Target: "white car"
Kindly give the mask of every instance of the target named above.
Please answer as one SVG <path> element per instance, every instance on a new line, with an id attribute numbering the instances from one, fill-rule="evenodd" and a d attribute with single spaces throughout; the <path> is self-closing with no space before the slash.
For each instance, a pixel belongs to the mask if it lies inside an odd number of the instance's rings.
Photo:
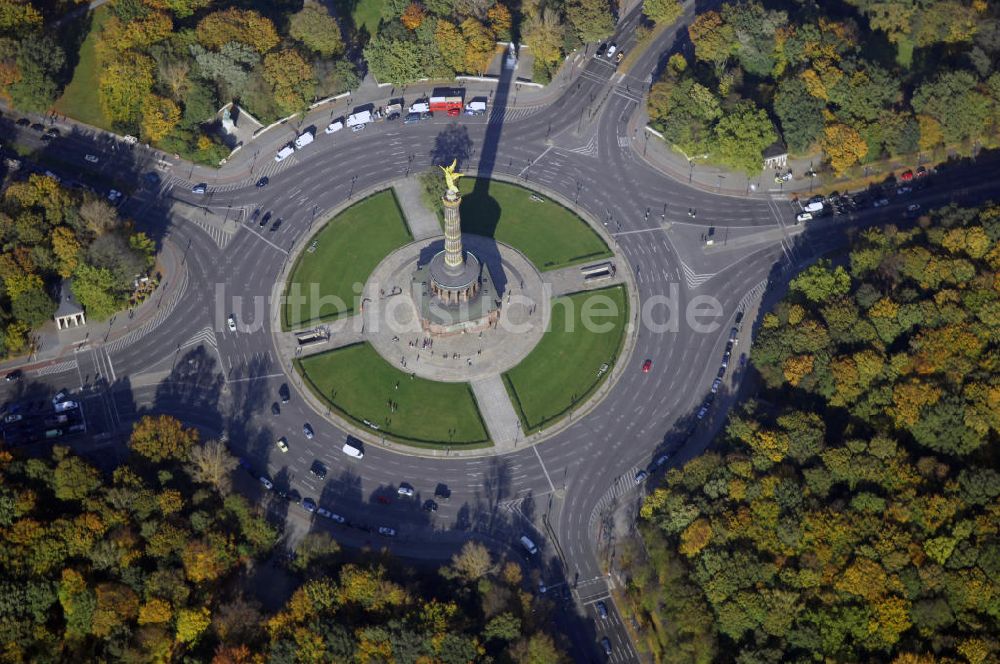
<path id="1" fill-rule="evenodd" d="M 320 506 L 317 510 L 317 514 L 323 517 L 331 520 L 337 523 L 344 524 L 347 520 L 342 516 L 332 512 Z"/>
<path id="2" fill-rule="evenodd" d="M 269 491 L 273 489 L 273 484 L 267 477 L 261 476 L 259 479 L 260 483 L 265 487 L 265 489 Z"/>
<path id="3" fill-rule="evenodd" d="M 279 450 L 280 450 L 284 453 L 288 453 L 288 448 L 287 441 L 285 437 L 281 437 L 275 443 Z"/>
<path id="4" fill-rule="evenodd" d="M 85 155 L 85 157 L 86 162 L 94 163 L 99 163 L 99 159 L 96 155 L 89 154 Z"/>
<path id="5" fill-rule="evenodd" d="M 396 534 L 396 530 L 390 527 L 382 526 L 378 528 L 378 534 L 388 537 L 394 537 Z"/>
<path id="6" fill-rule="evenodd" d="M 610 44 L 606 53 L 606 58 L 607 56 L 610 60 L 617 50 L 617 45 L 613 43 L 611 44 Z"/>
<path id="7" fill-rule="evenodd" d="M 397 492 L 399 496 L 413 497 L 415 492 L 413 488 L 407 485 L 402 485 L 398 488 Z"/>
<path id="8" fill-rule="evenodd" d="M 812 213 L 808 212 L 800 212 L 796 217 L 796 223 L 799 223 L 809 221 L 813 219 Z"/>
<path id="9" fill-rule="evenodd" d="M 227 325 L 228 323 L 228 329 L 232 332 L 236 332 L 237 328 L 237 324 L 236 321 L 235 316 L 231 314 L 228 318 Z"/>
<path id="10" fill-rule="evenodd" d="M 344 125 L 342 121 L 338 120 L 331 123 L 324 130 L 326 134 L 332 134 L 339 131 L 343 129 Z"/>

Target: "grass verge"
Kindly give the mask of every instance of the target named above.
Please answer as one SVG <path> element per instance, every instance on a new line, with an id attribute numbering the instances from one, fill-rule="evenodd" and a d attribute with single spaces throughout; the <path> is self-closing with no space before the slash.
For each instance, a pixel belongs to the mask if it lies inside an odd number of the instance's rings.
<path id="1" fill-rule="evenodd" d="M 470 449 L 489 446 L 487 433 L 469 384 L 463 383 L 446 383 L 426 380 L 401 371 L 387 362 L 370 344 L 361 343 L 296 360 L 294 364 L 312 391 L 341 414 L 359 425 L 413 445 L 435 449 L 454 448 Z"/>
<path id="2" fill-rule="evenodd" d="M 522 362 L 503 375 L 505 385 L 521 420 L 523 430 L 527 435 L 562 418 L 573 408 L 586 400 L 609 375 L 621 350 L 625 327 L 629 320 L 628 301 L 624 286 L 616 286 L 554 299 L 550 326 L 538 344 Z M 589 316 L 592 323 L 585 326 L 584 319 Z M 606 364 L 608 368 L 602 372 L 601 367 Z"/>
<path id="3" fill-rule="evenodd" d="M 346 209 L 324 226 L 310 241 L 316 243 L 316 250 L 311 253 L 304 251 L 297 259 L 286 285 L 286 301 L 283 307 L 282 323 L 285 330 L 353 314 L 360 288 L 377 265 L 389 252 L 413 240 L 394 194 L 391 189 L 376 193 Z M 298 294 L 299 305 L 293 301 Z"/>

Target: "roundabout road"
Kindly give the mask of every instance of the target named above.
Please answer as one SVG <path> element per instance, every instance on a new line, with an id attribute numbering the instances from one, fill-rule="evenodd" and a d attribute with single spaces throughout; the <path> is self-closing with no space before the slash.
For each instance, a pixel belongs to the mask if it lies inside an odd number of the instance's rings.
<path id="1" fill-rule="evenodd" d="M 598 661 L 597 641 L 606 634 L 615 646 L 610 661 L 631 661 L 637 657 L 616 611 L 599 621 L 592 602 L 609 596 L 608 556 L 615 550 L 613 530 L 605 527 L 611 510 L 642 497 L 634 475 L 667 450 L 672 464 L 697 454 L 732 397 L 721 394 L 715 409 L 688 435 L 694 415 L 713 381 L 738 309 L 752 308 L 767 284 L 827 249 L 837 233 L 807 239 L 795 225 L 791 203 L 758 195 L 737 197 L 706 192 L 662 175 L 644 162 L 632 120 L 674 34 L 672 29 L 635 61 L 628 76 L 593 56 L 550 105 L 518 119 L 492 123 L 488 117 L 436 118 L 413 125 L 382 123 L 359 133 L 318 134 L 315 143 L 279 165 L 268 159 L 255 174 L 224 168 L 206 196 L 192 195 L 190 182 L 175 179 L 154 196 L 130 202 L 132 214 L 183 251 L 188 287 L 170 315 L 137 342 L 104 347 L 117 382 L 101 399 L 111 430 L 126 431 L 131 420 L 146 412 L 167 412 L 217 435 L 225 431 L 232 448 L 281 487 L 330 505 L 356 525 L 397 527 L 399 538 L 384 542 L 400 555 L 443 557 L 474 536 L 519 557 L 517 538 L 527 532 L 543 549 L 531 563 L 554 595 L 571 588 L 578 611 L 558 612 L 576 661 Z M 456 157 L 463 173 L 519 177 L 526 186 L 557 193 L 602 223 L 629 262 L 643 307 L 636 345 L 614 390 L 585 416 L 542 443 L 498 457 L 457 458 L 409 456 L 368 444 L 363 461 L 352 461 L 339 451 L 345 435 L 295 393 L 275 417 L 270 409 L 287 377 L 271 344 L 268 298 L 295 242 L 332 209 L 399 178 Z M 708 297 L 719 304 L 711 329 L 699 331 L 684 319 L 684 310 Z M 321 527 L 295 505 L 286 508 L 289 535 Z M 442 482 L 453 494 L 433 516 L 419 508 Z M 635 11 L 622 19 L 615 41 L 630 51 Z M 283 221 L 274 232 L 245 219 L 257 208 Z M 204 210 L 226 218 L 222 229 L 208 234 L 196 218 Z M 373 537 L 358 528 L 336 526 L 345 542 L 363 545 Z M 416 487 L 417 498 L 398 501 L 395 490 L 402 481 Z M 323 483 L 307 471 L 316 458 L 331 471 Z M 171 208 L 188 207 L 188 221 L 168 220 Z M 748 345 L 751 319 L 748 315 L 735 356 Z M 224 321 L 232 311 L 241 322 L 233 334 Z M 290 452 L 282 454 L 273 443 L 287 435 Z M 266 169 L 271 184 L 259 189 L 253 183 Z M 316 430 L 311 441 L 301 433 L 306 421 Z M 503 105 L 507 93 L 500 87 L 493 103 Z M 639 370 L 647 357 L 654 365 L 647 375 Z M 738 377 L 734 360 L 725 380 Z M 257 482 L 245 481 L 247 491 L 257 491 Z M 702 239 L 707 234 L 717 241 L 709 248 Z"/>

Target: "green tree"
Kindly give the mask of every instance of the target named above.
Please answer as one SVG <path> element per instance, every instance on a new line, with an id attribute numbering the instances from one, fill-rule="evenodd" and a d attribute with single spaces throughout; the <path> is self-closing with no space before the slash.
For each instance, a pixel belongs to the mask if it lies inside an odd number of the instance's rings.
<path id="1" fill-rule="evenodd" d="M 566 16 L 579 38 L 585 42 L 597 42 L 609 36 L 613 31 L 613 25 L 608 3 L 601 0 L 569 0 L 565 7 Z"/>
<path id="2" fill-rule="evenodd" d="M 56 310 L 56 304 L 42 288 L 33 287 L 18 294 L 11 302 L 11 311 L 15 318 L 25 323 L 31 328 L 36 328 L 51 320 Z"/>
<path id="3" fill-rule="evenodd" d="M 87 316 L 94 321 L 104 320 L 108 318 L 119 309 L 119 299 L 116 293 L 116 280 L 110 270 L 85 264 L 81 264 L 77 269 L 72 282 L 72 290 L 75 296 L 86 312 Z"/>
<path id="4" fill-rule="evenodd" d="M 377 35 L 364 47 L 364 57 L 371 71 L 378 81 L 385 83 L 402 84 L 412 82 L 424 76 L 425 72 L 424 64 L 426 60 L 425 47 L 414 41 L 406 41 Z"/>
<path id="5" fill-rule="evenodd" d="M 483 634 L 483 638 L 487 640 L 497 639 L 509 642 L 518 638 L 521 634 L 521 620 L 509 612 L 504 612 L 491 619 L 486 625 Z"/>
<path id="6" fill-rule="evenodd" d="M 821 99 L 811 96 L 802 80 L 798 78 L 785 78 L 780 81 L 774 101 L 774 110 L 780 121 L 783 137 L 791 152 L 804 153 L 817 141 L 822 133 L 824 125 L 822 112 L 825 106 Z"/>
<path id="7" fill-rule="evenodd" d="M 713 142 L 716 160 L 730 167 L 741 170 L 750 175 L 760 173 L 763 168 L 763 150 L 774 142 L 777 137 L 772 124 L 765 111 L 756 107 L 751 101 L 745 100 L 738 103 L 732 111 L 724 115 L 715 126 Z"/>
<path id="8" fill-rule="evenodd" d="M 336 20 L 320 5 L 305 5 L 303 9 L 291 16 L 289 22 L 289 33 L 292 38 L 300 42 L 310 50 L 326 58 L 337 56 L 343 53 L 345 46 Z"/>
<path id="9" fill-rule="evenodd" d="M 683 7 L 681 3 L 676 0 L 646 0 L 643 5 L 643 12 L 653 21 L 658 24 L 670 24 L 677 20 L 683 12 Z"/>
<path id="10" fill-rule="evenodd" d="M 818 303 L 825 302 L 846 294 L 850 291 L 851 284 L 850 277 L 842 266 L 831 268 L 828 261 L 822 261 L 811 266 L 792 280 L 789 286 L 790 290 L 801 294 L 810 301 Z"/>
<path id="11" fill-rule="evenodd" d="M 296 51 L 285 50 L 265 55 L 263 66 L 263 77 L 272 87 L 275 101 L 280 111 L 285 114 L 291 114 L 305 109 L 315 96 L 315 85 L 311 66 Z"/>
<path id="12" fill-rule="evenodd" d="M 912 99 L 912 107 L 918 113 L 932 117 L 940 123 L 946 142 L 958 142 L 969 138 L 981 136 L 989 117 L 990 107 L 988 99 L 977 90 L 976 79 L 969 71 L 945 71 L 939 74 L 932 80 L 924 83 L 917 88 Z"/>
<path id="13" fill-rule="evenodd" d="M 52 36 L 45 36 L 27 39 L 20 43 L 17 53 L 16 64 L 19 76 L 8 88 L 13 104 L 18 108 L 32 112 L 41 113 L 49 109 L 56 99 L 59 92 L 58 80 L 66 63 L 65 52 Z"/>

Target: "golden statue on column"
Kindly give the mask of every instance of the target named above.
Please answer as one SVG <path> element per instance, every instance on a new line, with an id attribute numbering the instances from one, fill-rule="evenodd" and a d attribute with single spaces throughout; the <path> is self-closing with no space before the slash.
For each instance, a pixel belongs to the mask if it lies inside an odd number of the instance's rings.
<path id="1" fill-rule="evenodd" d="M 453 199 L 459 192 L 457 185 L 458 179 L 464 175 L 456 171 L 457 163 L 457 159 L 454 159 L 452 164 L 446 167 L 440 166 L 444 174 L 446 180 L 448 197 Z"/>

